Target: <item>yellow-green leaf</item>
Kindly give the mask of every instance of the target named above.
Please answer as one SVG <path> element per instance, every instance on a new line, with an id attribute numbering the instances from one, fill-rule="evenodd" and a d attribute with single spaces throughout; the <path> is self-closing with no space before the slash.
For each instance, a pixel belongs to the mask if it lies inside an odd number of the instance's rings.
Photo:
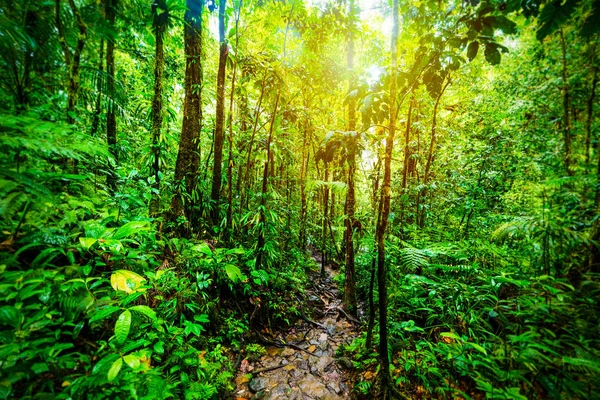
<path id="1" fill-rule="evenodd" d="M 115 290 L 119 290 L 124 291 L 129 294 L 139 291 L 144 290 L 140 287 L 145 283 L 146 279 L 134 272 L 126 270 L 116 270 L 111 276 L 111 285 Z"/>

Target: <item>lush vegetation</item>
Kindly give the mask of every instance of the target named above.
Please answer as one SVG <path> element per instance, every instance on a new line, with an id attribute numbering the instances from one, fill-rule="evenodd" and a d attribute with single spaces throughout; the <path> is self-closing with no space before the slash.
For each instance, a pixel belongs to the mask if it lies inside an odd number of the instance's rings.
<path id="1" fill-rule="evenodd" d="M 0 1 L 0 398 L 159 398 L 216 399 L 229 395 L 239 362 L 263 350 L 254 332 L 275 332 L 311 312 L 303 288 L 328 263 L 340 268 L 338 279 L 347 312 L 363 322 L 361 336 L 338 352 L 353 361 L 356 397 L 556 399 L 598 398 L 600 391 L 600 142 L 597 87 L 600 64 L 600 2 L 596 0 L 357 1 L 127 0 Z M 311 253 L 322 254 L 322 266 L 316 265 Z"/>

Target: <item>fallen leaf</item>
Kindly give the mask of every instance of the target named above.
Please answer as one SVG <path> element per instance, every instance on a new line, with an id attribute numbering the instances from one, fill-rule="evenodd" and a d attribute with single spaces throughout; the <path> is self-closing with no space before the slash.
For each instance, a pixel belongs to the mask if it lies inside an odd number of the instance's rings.
<path id="1" fill-rule="evenodd" d="M 315 345 L 311 345 L 308 349 L 307 351 L 311 353 L 312 353 L 316 350 L 316 346 Z"/>

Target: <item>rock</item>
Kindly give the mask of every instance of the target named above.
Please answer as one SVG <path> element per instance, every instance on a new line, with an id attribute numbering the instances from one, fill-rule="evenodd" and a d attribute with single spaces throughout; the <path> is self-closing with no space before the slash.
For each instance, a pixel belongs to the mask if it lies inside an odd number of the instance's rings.
<path id="1" fill-rule="evenodd" d="M 326 341 L 322 342 L 321 342 L 318 347 L 322 350 L 325 351 L 328 347 L 328 342 Z"/>
<path id="2" fill-rule="evenodd" d="M 327 342 L 328 338 L 328 335 L 325 333 L 321 333 L 318 340 L 321 342 Z"/>
<path id="3" fill-rule="evenodd" d="M 334 381 L 335 382 L 330 382 L 328 385 L 329 388 L 333 391 L 339 395 L 340 394 L 343 392 L 341 388 L 338 383 Z"/>
<path id="4" fill-rule="evenodd" d="M 265 389 L 267 385 L 268 382 L 266 378 L 262 377 L 255 377 L 250 381 L 249 386 L 250 390 L 255 393 L 259 392 Z"/>
<path id="5" fill-rule="evenodd" d="M 286 347 L 281 354 L 282 357 L 288 357 L 295 354 L 295 350 L 289 347 Z"/>
<path id="6" fill-rule="evenodd" d="M 322 356 L 318 361 L 316 367 L 319 372 L 324 372 L 327 367 L 329 367 L 329 365 L 333 363 L 334 359 L 332 357 L 328 356 Z"/>
<path id="7" fill-rule="evenodd" d="M 337 359 L 338 363 L 344 368 L 349 369 L 353 369 L 354 367 L 351 361 L 348 357 L 341 357 Z"/>
<path id="8" fill-rule="evenodd" d="M 269 391 L 265 391 L 265 396 L 262 398 L 265 400 L 285 400 L 289 398 L 289 394 L 291 391 L 291 387 L 287 384 L 279 384 Z"/>
<path id="9" fill-rule="evenodd" d="M 299 381 L 298 385 L 303 394 L 311 397 L 312 398 L 322 399 L 326 396 L 331 394 L 324 384 L 318 380 L 314 375 L 308 375 Z"/>

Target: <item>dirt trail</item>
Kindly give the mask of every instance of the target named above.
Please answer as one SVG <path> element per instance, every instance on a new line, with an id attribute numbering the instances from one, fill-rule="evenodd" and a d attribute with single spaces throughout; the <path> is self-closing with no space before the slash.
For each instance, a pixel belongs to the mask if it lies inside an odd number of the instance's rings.
<path id="1" fill-rule="evenodd" d="M 243 361 L 236 375 L 234 399 L 256 399 L 271 400 L 296 399 L 300 400 L 319 399 L 329 400 L 340 399 L 350 399 L 351 386 L 349 369 L 350 360 L 344 358 L 336 359 L 336 351 L 340 345 L 351 343 L 358 334 L 357 328 L 342 309 L 341 294 L 332 280 L 336 273 L 327 266 L 325 278 L 321 278 L 317 272 L 310 275 L 311 281 L 310 288 L 306 292 L 306 297 L 312 310 L 316 310 L 314 319 L 311 323 L 305 318 L 299 319 L 294 326 L 287 330 L 276 334 L 275 338 L 264 340 L 270 344 L 265 346 L 267 353 L 255 362 Z M 315 261 L 320 262 L 319 255 L 315 255 Z M 274 343 L 287 343 L 277 347 Z M 252 372 L 252 378 L 247 377 Z"/>

